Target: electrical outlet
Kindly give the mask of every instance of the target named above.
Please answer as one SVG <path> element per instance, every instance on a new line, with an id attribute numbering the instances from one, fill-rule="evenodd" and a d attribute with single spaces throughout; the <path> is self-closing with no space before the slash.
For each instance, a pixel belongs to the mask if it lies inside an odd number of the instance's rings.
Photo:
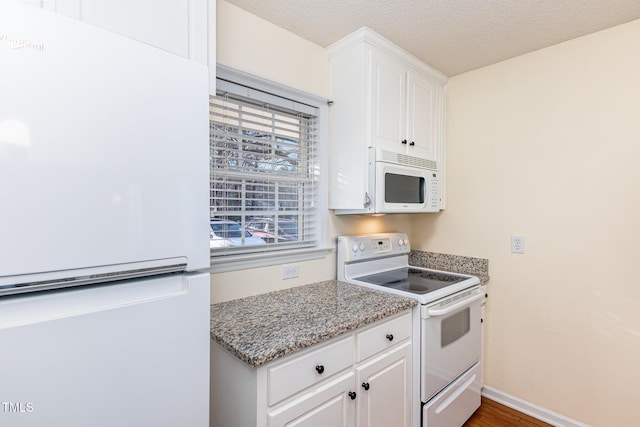
<path id="1" fill-rule="evenodd" d="M 282 280 L 295 278 L 299 277 L 299 264 L 293 264 L 291 265 L 284 265 L 282 268 Z"/>
<path id="2" fill-rule="evenodd" d="M 524 241 L 524 237 L 521 235 L 512 235 L 511 238 L 511 252 L 513 253 L 520 254 L 524 254 L 525 252 Z"/>

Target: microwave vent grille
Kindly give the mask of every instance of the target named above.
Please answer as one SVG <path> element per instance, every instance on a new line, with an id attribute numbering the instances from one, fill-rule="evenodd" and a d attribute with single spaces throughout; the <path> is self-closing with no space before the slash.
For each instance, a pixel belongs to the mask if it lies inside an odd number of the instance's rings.
<path id="1" fill-rule="evenodd" d="M 381 161 L 389 162 L 404 165 L 426 169 L 437 170 L 437 162 L 435 161 L 423 158 L 387 151 L 382 150 L 381 155 Z"/>

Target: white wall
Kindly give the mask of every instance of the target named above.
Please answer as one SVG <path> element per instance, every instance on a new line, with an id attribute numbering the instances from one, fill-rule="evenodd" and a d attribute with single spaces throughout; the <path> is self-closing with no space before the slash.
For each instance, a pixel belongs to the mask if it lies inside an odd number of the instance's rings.
<path id="1" fill-rule="evenodd" d="M 217 61 L 236 68 L 307 92 L 329 98 L 329 87 L 328 55 L 326 49 L 312 43 L 222 0 L 217 0 Z M 335 278 L 335 252 L 330 252 L 324 259 L 300 263 L 300 278 L 282 280 L 281 265 L 212 275 L 212 302 L 214 303 Z M 384 217 L 335 217 L 331 213 L 327 235 L 332 246 L 336 235 L 389 231 L 409 231 L 410 221 L 407 216 L 400 215 Z"/>
<path id="2" fill-rule="evenodd" d="M 413 222 L 413 243 L 419 242 L 423 249 L 489 258 L 490 275 L 485 363 L 487 385 L 593 426 L 637 425 L 637 386 L 640 380 L 640 280 L 636 277 L 640 237 L 640 114 L 640 21 L 636 21 L 452 78 L 448 84 L 447 139 L 447 211 L 435 216 L 416 218 Z M 525 235 L 525 255 L 510 254 L 511 233 Z"/>
<path id="3" fill-rule="evenodd" d="M 329 90 L 328 55 L 324 48 L 299 37 L 235 6 L 223 0 L 218 0 L 216 29 L 217 33 L 217 61 L 241 70 L 246 71 L 295 88 L 328 98 Z"/>

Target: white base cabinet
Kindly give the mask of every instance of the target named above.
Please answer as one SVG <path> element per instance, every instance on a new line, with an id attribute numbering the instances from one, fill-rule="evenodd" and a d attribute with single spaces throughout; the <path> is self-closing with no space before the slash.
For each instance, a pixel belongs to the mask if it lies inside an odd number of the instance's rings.
<path id="1" fill-rule="evenodd" d="M 370 177 L 368 171 L 368 148 L 373 147 L 386 151 L 428 160 L 444 177 L 444 163 L 445 85 L 448 78 L 369 29 L 365 27 L 329 47 L 330 65 L 330 143 L 331 187 L 329 208 L 340 210 L 362 210 Z M 442 197 L 441 208 L 444 208 L 444 185 L 439 191 Z"/>
<path id="2" fill-rule="evenodd" d="M 354 387 L 354 376 L 353 372 L 348 372 L 325 384 L 317 387 L 312 392 L 307 393 L 287 404 L 281 405 L 267 414 L 269 426 L 288 426 L 305 427 L 320 426 L 353 427 L 355 405 L 351 401 L 349 393 Z"/>
<path id="3" fill-rule="evenodd" d="M 381 357 L 376 358 L 357 367 L 357 378 L 356 383 L 360 385 L 358 399 L 357 426 L 368 427 L 411 426 L 411 385 L 406 378 L 410 378 L 411 366 L 411 342 L 406 342 Z"/>
<path id="4" fill-rule="evenodd" d="M 328 426 L 409 427 L 412 421 L 412 336 L 411 310 L 406 311 L 375 323 L 256 368 L 246 365 L 215 342 L 211 343 L 211 427 L 217 427 L 324 427 Z"/>

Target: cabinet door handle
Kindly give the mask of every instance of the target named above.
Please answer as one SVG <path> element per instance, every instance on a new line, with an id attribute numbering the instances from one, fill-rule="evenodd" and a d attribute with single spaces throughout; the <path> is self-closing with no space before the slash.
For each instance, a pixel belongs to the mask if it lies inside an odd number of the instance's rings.
<path id="1" fill-rule="evenodd" d="M 356 392 L 351 391 L 347 393 L 349 394 L 347 395 L 352 399 L 350 400 L 355 400 L 357 396 L 356 393 Z"/>
<path id="2" fill-rule="evenodd" d="M 409 145 L 411 146 L 415 146 L 415 142 L 413 141 L 411 141 Z"/>
<path id="3" fill-rule="evenodd" d="M 392 334 L 387 334 L 386 337 L 390 342 L 393 341 L 394 338 Z"/>
<path id="4" fill-rule="evenodd" d="M 364 389 L 365 390 L 369 390 L 370 386 L 370 384 L 366 382 L 364 382 L 363 381 L 362 386 Z"/>
<path id="5" fill-rule="evenodd" d="M 408 144 L 407 143 L 407 140 L 405 139 L 400 142 L 404 145 Z"/>
<path id="6" fill-rule="evenodd" d="M 315 368 L 315 370 L 319 373 L 317 374 L 321 374 L 323 373 L 325 369 L 323 365 L 317 365 Z"/>

